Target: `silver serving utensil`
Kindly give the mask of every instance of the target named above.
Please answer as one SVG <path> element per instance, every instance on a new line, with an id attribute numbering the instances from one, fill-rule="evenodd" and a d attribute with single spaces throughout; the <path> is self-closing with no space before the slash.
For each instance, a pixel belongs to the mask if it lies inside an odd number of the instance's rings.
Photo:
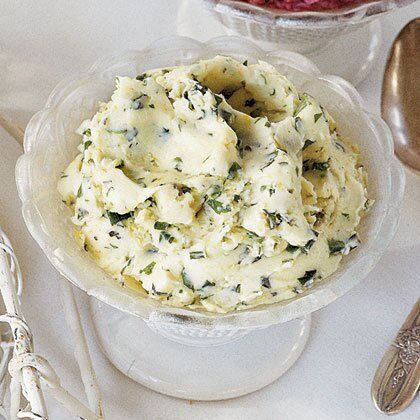
<path id="1" fill-rule="evenodd" d="M 403 410 L 412 402 L 420 388 L 420 300 L 419 298 L 402 326 L 393 342 L 386 352 L 377 370 L 372 384 L 371 393 L 374 403 L 378 410 L 386 414 L 394 414 Z"/>
<path id="2" fill-rule="evenodd" d="M 394 137 L 395 153 L 402 162 L 414 169 L 420 170 L 420 120 L 418 110 L 420 103 L 420 18 L 416 18 L 407 24 L 398 35 L 393 44 L 386 67 L 382 87 L 382 99 L 381 108 L 382 116 L 390 128 Z"/>

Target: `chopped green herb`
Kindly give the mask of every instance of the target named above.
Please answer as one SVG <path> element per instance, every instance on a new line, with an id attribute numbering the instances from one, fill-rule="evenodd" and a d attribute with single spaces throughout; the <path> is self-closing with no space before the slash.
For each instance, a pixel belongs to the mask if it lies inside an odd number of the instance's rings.
<path id="1" fill-rule="evenodd" d="M 77 198 L 80 198 L 82 195 L 82 183 L 79 187 L 79 188 L 77 192 Z"/>
<path id="2" fill-rule="evenodd" d="M 191 279 L 185 270 L 185 268 L 184 268 L 181 273 L 181 275 L 183 283 L 185 286 L 193 291 L 195 290 Z"/>
<path id="3" fill-rule="evenodd" d="M 265 123 L 265 127 L 271 127 L 271 125 L 270 121 L 268 121 Z"/>
<path id="4" fill-rule="evenodd" d="M 344 217 L 348 220 L 350 220 L 350 215 L 347 213 L 341 213 L 343 217 Z"/>
<path id="5" fill-rule="evenodd" d="M 211 286 L 210 287 L 216 286 L 215 285 L 215 283 L 208 280 L 206 280 L 203 286 L 201 287 L 203 288 Z"/>
<path id="6" fill-rule="evenodd" d="M 272 164 L 275 160 L 278 155 L 278 150 L 275 150 L 275 151 L 267 155 L 266 156 L 266 164 L 259 169 L 262 170 L 266 168 Z"/>
<path id="7" fill-rule="evenodd" d="M 123 220 L 130 218 L 134 216 L 134 214 L 133 212 L 129 212 L 124 214 L 120 214 L 115 212 L 107 211 L 107 215 L 110 221 L 111 225 L 114 225 Z"/>
<path id="8" fill-rule="evenodd" d="M 152 245 L 151 245 L 147 247 L 146 246 L 145 251 L 146 253 L 151 254 L 157 253 L 159 250 L 158 248 Z"/>
<path id="9" fill-rule="evenodd" d="M 237 162 L 233 162 L 230 168 L 229 169 L 227 179 L 233 179 L 236 175 L 239 169 L 240 171 L 241 167 Z"/>
<path id="10" fill-rule="evenodd" d="M 220 95 L 217 94 L 215 95 L 214 96 L 216 107 L 219 107 L 220 103 L 221 105 L 223 101 L 223 97 Z"/>
<path id="11" fill-rule="evenodd" d="M 346 250 L 345 248 L 344 254 L 346 254 L 357 247 L 360 243 L 360 241 L 356 233 L 352 235 L 351 235 L 347 241 L 346 246 Z"/>
<path id="12" fill-rule="evenodd" d="M 244 66 L 248 66 L 248 60 L 246 60 L 242 63 Z"/>
<path id="13" fill-rule="evenodd" d="M 84 150 L 86 150 L 92 143 L 93 142 L 89 140 L 85 142 L 83 146 L 84 146 Z"/>
<path id="14" fill-rule="evenodd" d="M 307 139 L 307 141 L 306 139 L 302 148 L 302 150 L 304 150 L 312 144 L 315 143 L 315 142 L 309 139 Z"/>
<path id="15" fill-rule="evenodd" d="M 124 134 L 128 131 L 125 129 L 119 130 L 115 130 L 107 128 L 106 127 L 106 131 L 110 133 L 117 134 Z"/>
<path id="16" fill-rule="evenodd" d="M 270 230 L 275 229 L 275 227 L 280 225 L 283 220 L 282 216 L 279 213 L 275 212 L 269 212 L 265 209 L 263 209 L 263 211 L 265 214 L 268 222 L 269 228 Z"/>
<path id="17" fill-rule="evenodd" d="M 175 239 L 174 237 L 169 234 L 169 233 L 165 231 L 161 231 L 160 235 L 159 236 L 159 242 L 166 241 L 170 243 L 171 244 Z"/>
<path id="18" fill-rule="evenodd" d="M 190 252 L 190 259 L 201 259 L 206 258 L 206 257 L 203 251 L 192 251 L 194 252 Z"/>
<path id="19" fill-rule="evenodd" d="M 144 178 L 140 178 L 132 180 L 140 186 L 144 188 L 146 187 L 146 183 L 144 182 Z"/>
<path id="20" fill-rule="evenodd" d="M 160 295 L 168 295 L 167 293 L 163 292 L 157 291 L 154 284 L 152 282 L 152 294 L 159 296 Z"/>
<path id="21" fill-rule="evenodd" d="M 262 287 L 269 288 L 267 289 L 271 288 L 271 284 L 270 281 L 269 276 L 265 276 L 261 277 L 261 283 Z"/>
<path id="22" fill-rule="evenodd" d="M 108 233 L 110 237 L 115 237 L 117 239 L 121 239 L 121 235 L 117 232 L 115 231 L 112 231 L 108 232 Z"/>
<path id="23" fill-rule="evenodd" d="M 297 246 L 290 244 L 287 245 L 286 250 L 288 252 L 293 253 L 299 250 L 303 253 L 306 254 L 308 254 L 309 249 L 313 246 L 316 240 L 315 239 L 311 239 L 303 246 Z M 316 236 L 318 236 L 318 232 L 316 232 Z"/>
<path id="24" fill-rule="evenodd" d="M 211 190 L 210 197 L 214 199 L 218 197 L 222 194 L 222 188 L 219 184 L 215 184 L 211 186 Z"/>
<path id="25" fill-rule="evenodd" d="M 310 271 L 305 271 L 305 273 L 302 277 L 298 278 L 298 280 L 302 285 L 306 285 L 308 283 L 312 281 L 317 271 L 318 270 L 308 270 Z"/>
<path id="26" fill-rule="evenodd" d="M 296 117 L 295 120 L 295 128 L 297 132 L 302 133 L 304 129 L 303 123 L 300 117 Z"/>
<path id="27" fill-rule="evenodd" d="M 314 114 L 314 122 L 316 123 L 319 119 L 319 117 L 320 119 L 323 115 L 322 111 L 321 113 Z"/>
<path id="28" fill-rule="evenodd" d="M 366 211 L 368 211 L 372 206 L 374 202 L 373 200 L 367 199 L 366 200 L 364 204 L 363 210 Z"/>
<path id="29" fill-rule="evenodd" d="M 202 83 L 197 82 L 194 87 L 194 90 L 198 91 L 204 95 L 207 91 L 209 89 L 201 84 Z"/>
<path id="30" fill-rule="evenodd" d="M 330 167 L 329 162 L 314 162 L 312 168 L 314 170 L 324 171 L 326 170 Z"/>
<path id="31" fill-rule="evenodd" d="M 309 249 L 312 247 L 315 242 L 315 239 L 313 239 L 309 240 L 302 248 L 301 246 L 301 249 L 304 254 L 308 254 Z"/>
<path id="32" fill-rule="evenodd" d="M 110 192 L 115 189 L 112 185 L 107 191 L 106 193 L 106 197 L 108 197 Z"/>
<path id="33" fill-rule="evenodd" d="M 300 246 L 296 246 L 291 244 L 288 244 L 286 248 L 286 251 L 292 253 L 293 253 L 300 249 Z"/>
<path id="34" fill-rule="evenodd" d="M 330 166 L 328 161 L 324 162 L 318 162 L 311 160 L 304 160 L 302 165 L 303 171 L 315 170 L 322 171 L 326 171 L 329 167 Z"/>
<path id="35" fill-rule="evenodd" d="M 78 208 L 77 211 L 77 218 L 78 220 L 82 220 L 85 216 L 89 215 L 89 212 L 87 210 L 80 208 Z"/>
<path id="36" fill-rule="evenodd" d="M 219 112 L 220 117 L 228 124 L 231 122 L 232 114 L 229 112 L 223 109 L 222 108 Z"/>
<path id="37" fill-rule="evenodd" d="M 240 293 L 241 289 L 241 285 L 240 283 L 236 285 L 235 290 L 236 293 Z"/>
<path id="38" fill-rule="evenodd" d="M 330 239 L 332 240 L 328 240 L 328 245 L 330 253 L 330 254 L 334 255 L 335 254 L 340 254 L 344 250 L 346 245 L 345 244 L 343 241 L 336 240 Z"/>
<path id="39" fill-rule="evenodd" d="M 183 194 L 189 193 L 191 192 L 191 188 L 187 187 L 189 186 L 182 185 L 180 189 L 180 190 L 182 193 Z"/>
<path id="40" fill-rule="evenodd" d="M 91 130 L 92 129 L 88 128 L 87 129 L 83 131 L 83 135 L 87 136 L 91 136 Z"/>
<path id="41" fill-rule="evenodd" d="M 207 199 L 207 204 L 218 214 L 230 212 L 231 210 L 231 208 L 228 204 L 225 208 L 221 202 L 214 199 L 209 199 L 208 201 Z"/>
<path id="42" fill-rule="evenodd" d="M 157 220 L 154 224 L 154 229 L 159 230 L 163 230 L 167 229 L 170 226 L 169 223 L 158 221 Z"/>
<path id="43" fill-rule="evenodd" d="M 255 233 L 250 231 L 246 232 L 246 233 L 248 237 L 249 238 L 253 240 L 261 238 Z"/>
<path id="44" fill-rule="evenodd" d="M 334 142 L 335 147 L 343 152 L 345 152 L 345 149 L 343 145 L 337 141 Z"/>
<path id="45" fill-rule="evenodd" d="M 157 263 L 153 261 L 140 271 L 140 273 L 145 273 L 143 274 L 149 275 L 151 274 L 156 264 Z"/>

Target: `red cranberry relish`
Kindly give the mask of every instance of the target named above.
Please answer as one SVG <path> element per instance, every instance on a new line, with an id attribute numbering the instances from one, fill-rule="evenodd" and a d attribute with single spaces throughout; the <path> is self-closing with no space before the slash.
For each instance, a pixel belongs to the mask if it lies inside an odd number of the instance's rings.
<path id="1" fill-rule="evenodd" d="M 258 6 L 263 6 L 274 9 L 292 11 L 313 11 L 332 10 L 352 6 L 363 3 L 367 2 L 369 0 L 240 0 Z"/>

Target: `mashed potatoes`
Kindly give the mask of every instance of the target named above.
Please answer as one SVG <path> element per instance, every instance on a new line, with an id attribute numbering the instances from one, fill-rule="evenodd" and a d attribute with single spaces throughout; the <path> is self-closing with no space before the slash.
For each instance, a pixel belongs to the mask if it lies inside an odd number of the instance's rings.
<path id="1" fill-rule="evenodd" d="M 271 66 L 263 62 L 256 64 L 240 63 L 229 57 L 217 57 L 187 66 L 149 71 L 134 78 L 120 77 L 110 102 L 102 105 L 92 120 L 84 122 L 79 130 L 84 139 L 79 148 L 80 153 L 63 173 L 58 186 L 60 194 L 73 211 L 78 236 L 85 248 L 102 268 L 126 287 L 134 288 L 169 305 L 199 308 L 217 312 L 238 310 L 291 298 L 335 271 L 342 257 L 359 243 L 355 230 L 368 203 L 363 172 L 356 149 L 341 136 L 331 116 L 311 96 L 300 92 Z"/>

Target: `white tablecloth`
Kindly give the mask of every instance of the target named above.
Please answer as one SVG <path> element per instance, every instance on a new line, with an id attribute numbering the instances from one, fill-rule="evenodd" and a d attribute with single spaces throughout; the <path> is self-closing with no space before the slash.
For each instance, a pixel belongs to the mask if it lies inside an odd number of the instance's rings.
<path id="1" fill-rule="evenodd" d="M 129 380 L 112 367 L 91 338 L 90 344 L 106 403 L 107 418 L 114 420 L 149 419 L 196 419 L 261 420 L 270 419 L 293 420 L 327 420 L 380 419 L 385 417 L 376 411 L 370 399 L 370 384 L 379 360 L 419 294 L 420 274 L 420 177 L 407 171 L 407 185 L 398 233 L 384 257 L 367 279 L 345 296 L 313 316 L 313 325 L 308 345 L 301 358 L 280 380 L 260 391 L 238 399 L 211 403 L 191 403 L 157 394 Z M 176 33 L 174 16 L 180 3 L 176 0 L 78 1 L 69 2 L 62 0 L 15 1 L 3 0 L 0 11 L 0 112 L 24 126 L 34 112 L 42 107 L 50 91 L 62 79 L 82 71 L 99 57 L 132 48 L 141 48 L 156 38 Z M 68 388 L 79 395 L 83 393 L 58 297 L 59 276 L 50 265 L 25 228 L 14 183 L 14 165 L 20 150 L 0 129 L 0 224 L 12 238 L 25 275 L 24 309 L 34 333 L 37 352 L 46 356 L 57 370 Z M 378 112 L 380 89 L 385 60 L 390 44 L 397 33 L 407 21 L 420 14 L 420 2 L 383 19 L 385 40 L 381 57 L 368 77 L 358 88 L 372 111 Z M 420 419 L 420 399 L 397 418 L 403 420 Z M 59 414 L 55 403 L 50 403 L 51 419 L 65 420 L 71 417 Z M 84 295 L 77 293 L 82 309 L 86 308 Z"/>

